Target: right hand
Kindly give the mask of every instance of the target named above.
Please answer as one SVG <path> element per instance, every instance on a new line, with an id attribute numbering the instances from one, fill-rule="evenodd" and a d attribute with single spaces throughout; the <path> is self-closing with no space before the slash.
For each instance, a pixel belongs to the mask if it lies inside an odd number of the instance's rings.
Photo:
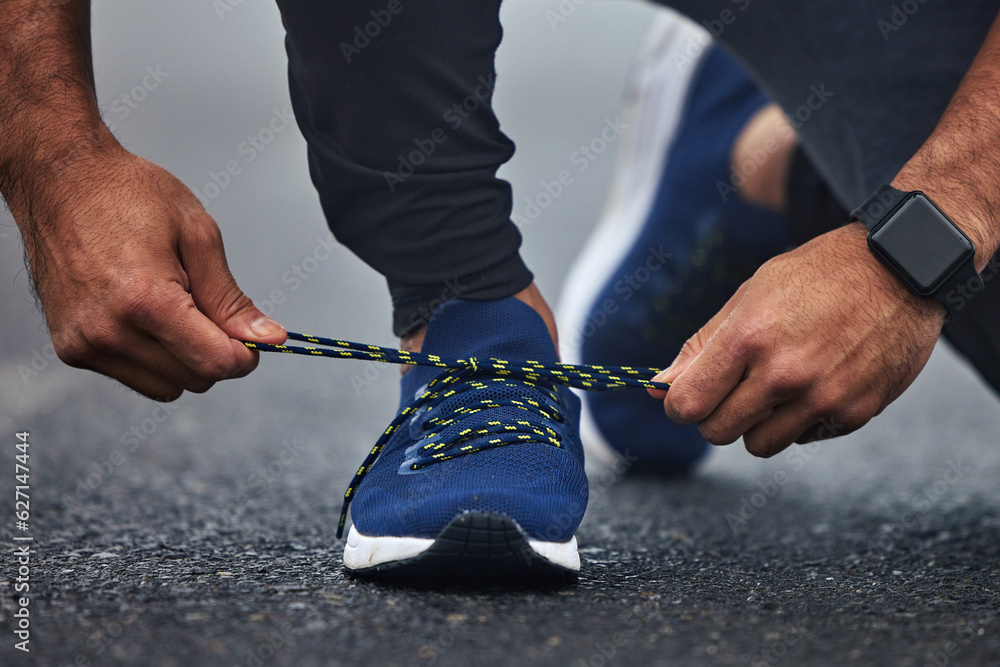
<path id="1" fill-rule="evenodd" d="M 167 171 L 118 147 L 110 154 L 83 156 L 64 168 L 31 202 L 30 220 L 18 219 L 24 235 L 29 263 L 57 355 L 70 366 L 90 369 L 110 377 L 157 401 L 176 400 L 185 390 L 200 393 L 208 390 L 217 381 L 246 376 L 258 365 L 259 354 L 246 348 L 238 339 L 279 344 L 286 340 L 286 330 L 259 311 L 237 285 L 228 268 L 219 227 L 188 188 Z M 25 207 L 11 206 L 16 218 L 27 218 Z"/>

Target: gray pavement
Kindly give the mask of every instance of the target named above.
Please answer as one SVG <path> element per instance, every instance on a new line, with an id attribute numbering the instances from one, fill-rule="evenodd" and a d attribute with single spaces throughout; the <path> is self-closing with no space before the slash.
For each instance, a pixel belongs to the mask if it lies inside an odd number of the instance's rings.
<path id="1" fill-rule="evenodd" d="M 394 367 L 270 355 L 250 377 L 162 407 L 89 373 L 71 370 L 56 362 L 28 293 L 16 231 L 7 218 L 0 221 L 0 418 L 3 569 L 0 573 L 0 665 L 419 665 L 510 664 L 593 665 L 1000 665 L 1000 416 L 994 396 L 942 345 L 912 389 L 867 428 L 842 440 L 793 449 L 767 462 L 752 458 L 738 445 L 718 450 L 691 480 L 667 480 L 594 470 L 592 503 L 579 534 L 584 570 L 576 587 L 550 591 L 411 591 L 357 582 L 344 575 L 334 534 L 342 493 L 361 457 L 393 414 L 397 391 Z M 98 77 L 103 101 L 127 95 L 129 114 L 108 110 L 130 148 L 165 165 L 203 194 L 213 172 L 240 156 L 239 145 L 287 107 L 278 13 L 269 3 L 129 3 L 95 2 Z M 302 139 L 289 127 L 207 204 L 222 226 L 234 273 L 247 292 L 290 328 L 392 345 L 382 280 L 341 248 L 327 249 L 328 237 L 306 173 Z M 521 152 L 506 171 L 517 192 L 529 197 L 616 113 L 623 72 L 651 10 L 632 3 L 584 3 L 553 31 L 545 15 L 560 3 L 511 0 L 505 9 L 506 43 L 500 57 L 499 107 Z M 599 163 L 525 232 L 529 261 L 552 296 L 600 206 L 612 164 L 610 157 Z M 13 537 L 34 537 L 30 566 L 31 654 L 15 650 L 17 565 Z M 15 432 L 30 432 L 30 530 L 14 531 Z M 168 73 L 156 87 L 138 92 L 148 67 Z M 308 278 L 291 279 L 297 265 Z"/>

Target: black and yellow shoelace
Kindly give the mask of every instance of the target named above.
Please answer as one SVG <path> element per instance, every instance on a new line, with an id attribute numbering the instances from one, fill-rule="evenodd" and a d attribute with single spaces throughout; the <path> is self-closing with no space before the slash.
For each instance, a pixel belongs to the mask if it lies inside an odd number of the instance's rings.
<path id="1" fill-rule="evenodd" d="M 427 434 L 412 454 L 408 453 L 403 465 L 413 472 L 431 464 L 495 447 L 522 442 L 540 442 L 561 448 L 561 438 L 556 431 L 545 425 L 544 421 L 562 422 L 557 398 L 551 390 L 554 384 L 591 391 L 600 391 L 626 388 L 669 389 L 670 385 L 646 379 L 659 373 L 661 369 L 621 366 L 613 367 L 596 365 L 546 364 L 534 361 L 514 361 L 492 358 L 451 358 L 289 332 L 288 339 L 323 347 L 279 345 L 242 341 L 250 349 L 269 352 L 436 367 L 448 371 L 431 380 L 420 395 L 397 415 L 380 437 L 353 478 L 345 494 L 337 535 L 341 538 L 350 503 L 359 485 L 381 453 L 391 436 L 409 419 L 432 410 L 443 402 L 465 391 L 487 389 L 491 383 L 522 383 L 549 397 L 552 402 L 533 399 L 489 399 L 473 401 L 444 417 L 432 416 L 421 423 Z M 460 418 L 499 407 L 510 407 L 525 411 L 527 418 L 510 423 L 487 421 L 482 427 L 455 430 Z M 540 417 L 544 423 L 538 424 L 532 417 Z"/>

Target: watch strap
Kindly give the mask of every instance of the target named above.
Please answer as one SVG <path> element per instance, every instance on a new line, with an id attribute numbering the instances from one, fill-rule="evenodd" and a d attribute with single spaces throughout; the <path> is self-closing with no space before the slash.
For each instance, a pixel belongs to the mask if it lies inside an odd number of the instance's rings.
<path id="1" fill-rule="evenodd" d="M 970 259 L 961 265 L 944 285 L 929 297 L 942 303 L 947 311 L 950 320 L 957 312 L 964 308 L 971 295 L 983 290 L 985 283 L 975 267 L 974 260 Z M 883 185 L 851 214 L 852 221 L 862 221 L 870 234 L 884 220 L 888 217 L 901 202 L 913 193 L 901 191 L 889 185 Z M 888 263 L 888 269 L 895 271 Z"/>
<path id="2" fill-rule="evenodd" d="M 949 320 L 965 307 L 973 295 L 980 293 L 985 288 L 985 283 L 982 277 L 976 270 L 974 260 L 969 261 L 961 265 L 949 281 L 931 296 L 942 303 L 947 311 Z"/>
<path id="3" fill-rule="evenodd" d="M 851 221 L 862 221 L 870 232 L 910 193 L 901 191 L 889 185 L 883 185 L 863 203 L 851 213 Z"/>

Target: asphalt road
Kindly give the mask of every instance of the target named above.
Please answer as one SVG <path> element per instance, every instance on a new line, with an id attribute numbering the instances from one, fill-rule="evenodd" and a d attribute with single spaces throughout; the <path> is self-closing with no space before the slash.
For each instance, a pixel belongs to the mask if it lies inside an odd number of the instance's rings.
<path id="1" fill-rule="evenodd" d="M 343 490 L 368 447 L 392 416 L 397 392 L 395 368 L 273 355 L 250 377 L 164 407 L 54 360 L 27 290 L 16 232 L 7 220 L 0 223 L 0 501 L 3 563 L 0 582 L 0 665 L 449 665 L 480 664 L 606 665 L 1000 665 L 1000 415 L 996 398 L 943 346 L 910 391 L 867 428 L 842 440 L 796 448 L 767 462 L 752 458 L 738 445 L 719 450 L 690 480 L 666 480 L 595 469 L 591 504 L 579 535 L 584 567 L 577 585 L 559 590 L 415 591 L 357 582 L 343 573 L 335 527 Z M 98 68 L 102 99 L 131 94 L 150 67 L 170 74 L 115 129 L 133 149 L 172 168 L 198 189 L 287 103 L 275 8 L 236 3 L 223 17 L 194 0 L 157 8 L 121 2 L 97 2 Z M 207 205 L 222 225 L 234 272 L 246 290 L 291 328 L 389 345 L 387 300 L 380 280 L 342 249 L 331 248 L 306 174 L 301 140 L 291 127 Z M 530 193 L 615 112 L 622 74 L 649 12 L 638 5 L 587 3 L 555 31 L 546 22 L 543 3 L 509 2 L 499 93 L 521 153 L 507 172 L 517 191 Z M 547 292 L 554 293 L 603 196 L 612 162 L 607 159 L 527 231 L 527 254 Z M 15 650 L 18 568 L 14 537 L 33 537 L 29 565 L 30 654 Z M 18 432 L 28 432 L 31 509 L 28 531 L 14 530 L 14 472 Z"/>

